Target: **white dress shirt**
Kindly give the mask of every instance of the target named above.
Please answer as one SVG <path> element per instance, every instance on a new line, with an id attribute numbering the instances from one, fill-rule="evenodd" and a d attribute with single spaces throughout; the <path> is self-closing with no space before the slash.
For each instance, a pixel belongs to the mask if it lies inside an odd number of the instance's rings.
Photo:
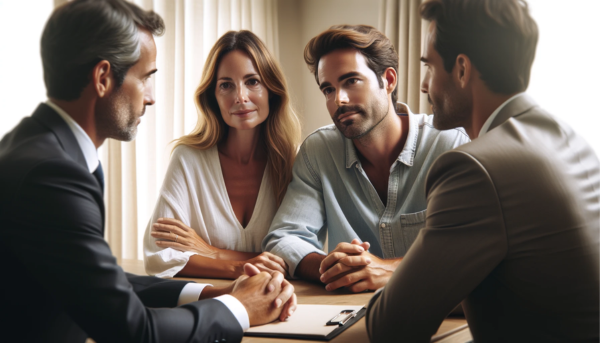
<path id="1" fill-rule="evenodd" d="M 482 127 L 479 133 L 478 137 L 480 137 L 484 135 L 489 129 L 489 128 L 494 120 L 498 114 L 508 103 L 517 98 L 521 96 L 526 93 L 518 93 L 501 104 L 488 118 Z"/>
<path id="2" fill-rule="evenodd" d="M 91 139 L 76 121 L 57 105 L 48 100 L 46 104 L 56 111 L 67 124 L 73 133 L 85 158 L 89 172 L 93 173 L 99 165 L 97 150 Z M 244 332 L 250 327 L 248 314 L 243 304 L 233 296 L 229 295 L 223 295 L 213 299 L 221 301 L 234 315 L 240 324 Z M 180 294 L 177 305 L 179 306 L 198 300 L 203 289 L 208 286 L 213 286 L 209 284 L 187 283 L 183 288 Z"/>

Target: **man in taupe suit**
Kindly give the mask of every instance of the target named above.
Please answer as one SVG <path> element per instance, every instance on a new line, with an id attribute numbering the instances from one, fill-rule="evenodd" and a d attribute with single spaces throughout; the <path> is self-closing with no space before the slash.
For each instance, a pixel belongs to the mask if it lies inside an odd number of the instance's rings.
<path id="1" fill-rule="evenodd" d="M 530 16 L 525 2 L 517 0 L 432 0 L 422 3 L 421 16 L 430 22 L 423 58 L 427 71 L 421 87 L 433 106 L 434 124 L 438 130 L 463 126 L 473 141 L 441 155 L 431 167 L 426 184 L 428 204 L 426 224 L 385 288 L 372 298 L 367 313 L 367 328 L 372 342 L 427 342 L 446 315 L 461 301 L 475 342 L 567 342 L 599 340 L 599 269 L 600 169 L 598 159 L 588 144 L 571 129 L 541 108 L 524 92 L 527 87 L 538 35 L 537 26 Z"/>

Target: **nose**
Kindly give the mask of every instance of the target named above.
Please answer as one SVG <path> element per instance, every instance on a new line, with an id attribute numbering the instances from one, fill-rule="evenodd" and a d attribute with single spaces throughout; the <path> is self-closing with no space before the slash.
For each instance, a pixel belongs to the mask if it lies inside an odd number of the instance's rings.
<path id="1" fill-rule="evenodd" d="M 340 107 L 345 104 L 348 104 L 349 102 L 348 94 L 342 89 L 340 89 L 336 91 L 336 97 L 335 101 L 338 107 Z"/>
<path id="2" fill-rule="evenodd" d="M 422 93 L 427 94 L 428 94 L 429 81 L 428 76 L 427 74 L 426 74 L 423 79 L 421 84 L 421 88 L 420 89 Z"/>
<path id="3" fill-rule="evenodd" d="M 154 105 L 155 101 L 153 87 L 154 89 L 154 83 L 152 82 L 148 82 L 145 91 L 144 97 L 144 101 L 145 105 L 149 106 Z"/>
<path id="4" fill-rule="evenodd" d="M 248 98 L 247 91 L 246 87 L 243 85 L 241 85 L 236 93 L 236 103 L 244 103 L 248 102 Z"/>

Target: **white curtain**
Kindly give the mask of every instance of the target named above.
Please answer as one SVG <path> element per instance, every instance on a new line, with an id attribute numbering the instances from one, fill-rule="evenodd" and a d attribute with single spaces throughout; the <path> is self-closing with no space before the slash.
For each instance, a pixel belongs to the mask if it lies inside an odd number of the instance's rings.
<path id="1" fill-rule="evenodd" d="M 419 12 L 419 7 L 422 1 L 420 0 L 381 0 L 379 28 L 393 43 L 399 55 L 398 84 L 397 88 L 398 100 L 407 103 L 414 113 L 426 113 L 431 114 L 430 106 L 425 95 L 420 92 L 420 84 L 425 71 L 420 60 L 425 35 L 427 28 L 426 22 L 421 19 Z"/>
<path id="2" fill-rule="evenodd" d="M 145 9 L 151 9 L 161 15 L 165 22 L 166 30 L 164 36 L 155 38 L 157 49 L 157 73 L 154 79 L 156 104 L 147 108 L 139 126 L 136 141 L 123 143 L 109 139 L 100 150 L 101 159 L 106 177 L 105 201 L 106 205 L 106 238 L 119 262 L 123 259 L 142 259 L 143 248 L 142 239 L 157 198 L 169 160 L 172 147 L 171 141 L 191 131 L 197 122 L 197 113 L 193 99 L 195 89 L 199 83 L 203 66 L 209 51 L 219 37 L 228 31 L 244 29 L 251 30 L 263 40 L 274 55 L 278 59 L 278 43 L 277 0 L 134 0 L 136 4 Z"/>

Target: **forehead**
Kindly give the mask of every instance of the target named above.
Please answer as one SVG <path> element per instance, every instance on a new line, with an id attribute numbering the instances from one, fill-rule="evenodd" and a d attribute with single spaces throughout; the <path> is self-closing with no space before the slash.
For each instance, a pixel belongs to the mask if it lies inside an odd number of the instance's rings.
<path id="1" fill-rule="evenodd" d="M 139 28 L 139 32 L 140 42 L 140 57 L 138 61 L 132 68 L 140 69 L 140 72 L 147 72 L 155 68 L 156 62 L 156 57 L 157 53 L 154 39 L 152 35 L 148 30 Z"/>
<path id="2" fill-rule="evenodd" d="M 139 29 L 140 43 L 141 53 L 141 57 L 145 57 L 155 61 L 156 58 L 156 47 L 154 39 L 152 35 L 148 30 L 144 29 Z"/>
<path id="3" fill-rule="evenodd" d="M 355 49 L 337 49 L 321 57 L 319 61 L 317 73 L 319 83 L 328 82 L 332 83 L 337 82 L 338 77 L 350 72 L 356 72 L 365 75 L 375 74 L 368 66 L 364 56 L 361 52 Z"/>
<path id="4" fill-rule="evenodd" d="M 426 34 L 426 43 L 424 47 L 423 56 L 424 56 L 429 59 L 431 58 L 434 51 L 434 44 L 436 28 L 436 25 L 434 21 L 431 21 L 428 26 L 428 28 Z"/>
<path id="5" fill-rule="evenodd" d="M 239 50 L 235 50 L 228 53 L 221 59 L 217 72 L 217 78 L 224 77 L 229 77 L 238 75 L 240 76 L 244 76 L 251 73 L 254 74 L 258 74 L 253 60 L 244 52 Z"/>

